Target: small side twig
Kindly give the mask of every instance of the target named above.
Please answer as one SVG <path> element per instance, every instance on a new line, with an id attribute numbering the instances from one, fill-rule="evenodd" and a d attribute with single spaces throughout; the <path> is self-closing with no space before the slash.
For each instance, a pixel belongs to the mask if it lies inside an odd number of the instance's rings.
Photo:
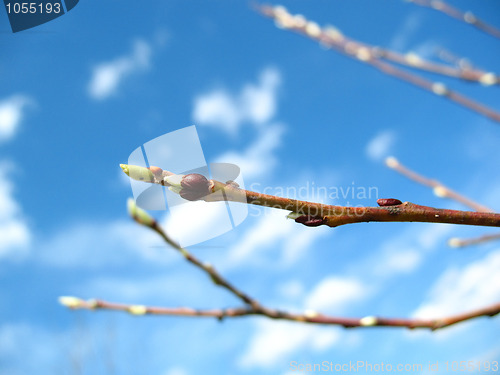
<path id="1" fill-rule="evenodd" d="M 451 90 L 442 83 L 428 80 L 416 75 L 400 69 L 393 65 L 382 60 L 377 48 L 364 43 L 359 42 L 349 38 L 336 29 L 331 27 L 322 29 L 316 22 L 309 21 L 300 15 L 293 15 L 287 12 L 285 8 L 281 6 L 255 5 L 256 9 L 262 14 L 275 20 L 279 27 L 299 33 L 357 61 L 370 65 L 388 75 L 394 77 L 449 100 L 466 108 L 500 123 L 500 113 L 455 91 Z M 491 85 L 498 84 L 500 78 L 492 73 L 486 73 L 477 78 L 483 85 Z"/>
<path id="2" fill-rule="evenodd" d="M 167 234 L 161 227 L 156 220 L 141 209 L 137 207 L 133 199 L 129 199 L 128 204 L 129 212 L 132 218 L 140 224 L 147 226 L 154 231 L 167 243 L 173 248 L 182 254 L 188 262 L 207 273 L 211 280 L 217 285 L 228 290 L 246 304 L 252 306 L 256 311 L 260 311 L 260 304 L 256 301 L 235 287 L 220 275 L 211 264 L 202 262 L 178 244 L 172 239 Z"/>
<path id="3" fill-rule="evenodd" d="M 131 198 L 128 205 L 130 215 L 136 222 L 149 228 L 154 231 L 168 244 L 184 256 L 188 262 L 205 272 L 215 284 L 224 288 L 243 302 L 246 306 L 234 308 L 201 310 L 185 307 L 158 307 L 132 304 L 115 303 L 97 299 L 84 300 L 74 296 L 65 296 L 58 298 L 61 304 L 71 309 L 104 310 L 122 311 L 135 315 L 161 315 L 203 317 L 212 317 L 222 320 L 227 317 L 239 317 L 253 315 L 259 315 L 274 319 L 286 320 L 299 322 L 334 325 L 342 326 L 346 328 L 383 326 L 390 327 L 425 328 L 433 330 L 440 329 L 467 320 L 483 316 L 494 316 L 500 313 L 500 303 L 465 313 L 437 319 L 426 320 L 416 319 L 387 318 L 371 316 L 360 318 L 337 317 L 324 315 L 314 311 L 307 311 L 302 314 L 288 312 L 267 307 L 234 286 L 217 272 L 213 266 L 199 260 L 171 239 L 159 225 L 156 220 L 143 210 L 137 207 Z"/>
<path id="4" fill-rule="evenodd" d="M 386 160 L 386 165 L 390 168 L 398 172 L 404 176 L 422 185 L 432 188 L 435 195 L 439 197 L 452 199 L 473 209 L 479 212 L 493 212 L 493 210 L 470 199 L 458 193 L 447 187 L 440 182 L 436 180 L 425 177 L 419 174 L 400 163 L 395 157 L 388 157 Z M 448 240 L 448 245 L 451 247 L 463 247 L 500 239 L 500 232 L 499 234 L 489 235 L 485 235 L 477 238 L 465 239 L 452 238 Z"/>
<path id="5" fill-rule="evenodd" d="M 307 323 L 341 326 L 345 328 L 368 327 L 403 327 L 411 329 L 419 328 L 437 330 L 468 320 L 484 316 L 492 317 L 500 313 L 500 303 L 464 313 L 436 319 L 412 319 L 369 316 L 359 318 L 337 317 L 326 315 L 311 311 L 301 314 L 297 314 L 268 308 L 257 310 L 251 307 L 245 307 L 221 309 L 201 310 L 184 307 L 158 307 L 139 305 L 131 305 L 92 299 L 87 301 L 74 297 L 60 297 L 59 302 L 71 309 L 106 310 L 121 311 L 136 315 L 158 315 L 192 317 L 210 317 L 220 319 L 258 315 L 278 320 L 284 320 Z"/>
<path id="6" fill-rule="evenodd" d="M 498 240 L 500 240 L 500 233 L 495 233 L 497 234 L 491 234 L 483 235 L 478 237 L 466 239 L 454 238 L 450 238 L 448 241 L 448 245 L 451 247 L 463 247 L 480 244 L 483 243 Z"/>
<path id="7" fill-rule="evenodd" d="M 437 180 L 425 177 L 411 170 L 402 164 L 394 157 L 388 157 L 386 160 L 386 165 L 404 176 L 422 185 L 432 188 L 435 195 L 441 198 L 447 198 L 452 199 L 479 212 L 495 212 L 490 208 L 476 202 L 454 191 Z"/>
<path id="8" fill-rule="evenodd" d="M 175 175 L 158 167 L 147 168 L 138 166 L 121 164 L 123 171 L 132 178 L 145 182 L 160 184 L 165 186 L 189 200 L 203 200 L 207 202 L 222 201 L 232 201 L 291 211 L 289 217 L 300 223 L 309 226 L 325 225 L 335 227 L 347 224 L 365 222 L 426 222 L 500 227 L 500 214 L 488 212 L 477 212 L 441 209 L 396 200 L 388 204 L 383 204 L 379 207 L 355 207 L 328 205 L 259 193 L 242 189 L 230 182 L 225 183 L 214 180 L 209 180 L 198 174 L 184 175 Z"/>
<path id="9" fill-rule="evenodd" d="M 500 39 L 500 30 L 479 19 L 476 15 L 469 11 L 464 12 L 452 6 L 441 0 L 407 0 L 420 6 L 431 8 L 441 12 L 451 17 L 471 25 L 484 32 L 496 38 Z"/>

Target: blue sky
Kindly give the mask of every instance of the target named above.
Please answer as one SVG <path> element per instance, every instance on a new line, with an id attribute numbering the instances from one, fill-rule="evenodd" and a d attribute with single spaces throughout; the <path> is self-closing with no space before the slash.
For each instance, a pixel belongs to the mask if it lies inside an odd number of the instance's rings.
<path id="1" fill-rule="evenodd" d="M 257 15 L 245 1 L 179 1 L 136 3 L 128 1 L 82 1 L 71 12 L 49 23 L 12 35 L 5 11 L 0 11 L 0 265 L 0 374 L 129 374 L 188 375 L 197 374 L 291 374 L 290 361 L 305 363 L 364 361 L 396 364 L 500 360 L 499 319 L 478 319 L 434 333 L 385 328 L 347 330 L 336 327 L 311 326 L 256 318 L 228 319 L 222 323 L 213 320 L 172 317 L 136 317 L 110 312 L 68 311 L 57 303 L 57 296 L 72 295 L 130 303 L 203 308 L 233 307 L 240 302 L 215 286 L 145 228 L 136 226 L 127 216 L 125 205 L 132 190 L 119 167 L 138 146 L 166 133 L 195 124 L 207 162 L 227 161 L 241 166 L 246 187 L 278 189 L 318 186 L 341 189 L 376 187 L 378 196 L 356 199 L 322 199 L 329 203 L 371 206 L 378 198 L 391 197 L 437 207 L 464 209 L 461 205 L 435 197 L 428 188 L 417 185 L 384 166 L 384 158 L 393 155 L 405 164 L 492 208 L 499 208 L 499 125 L 452 103 L 384 75 L 367 66 L 325 49 L 308 39 L 276 28 L 270 20 Z M 260 209 L 232 231 L 192 248 L 194 255 L 217 266 L 230 281 L 266 304 L 295 311 L 310 309 L 344 316 L 441 316 L 486 305 L 500 300 L 500 248 L 497 242 L 462 250 L 448 248 L 446 239 L 492 233 L 494 229 L 409 223 L 357 224 L 334 229 L 304 227 L 284 218 L 286 213 Z M 292 0 L 281 2 L 293 13 L 300 13 L 322 25 L 333 24 L 350 37 L 403 52 L 413 51 L 435 61 L 437 48 L 447 49 L 487 71 L 495 70 L 500 56 L 499 41 L 440 13 L 398 0 Z M 425 74 L 500 111 L 498 88 L 476 85 Z M 469 9 L 492 24 L 500 26 L 500 5 L 494 0 L 475 2 L 452 0 L 458 8 Z M 165 213 L 153 213 L 172 233 L 189 229 Z"/>

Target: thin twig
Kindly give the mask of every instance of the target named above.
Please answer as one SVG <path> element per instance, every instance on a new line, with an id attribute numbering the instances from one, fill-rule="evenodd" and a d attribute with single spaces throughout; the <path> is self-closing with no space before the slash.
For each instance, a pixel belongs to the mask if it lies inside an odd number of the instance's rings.
<path id="1" fill-rule="evenodd" d="M 440 47 L 436 53 L 438 58 L 443 61 L 447 63 L 452 64 L 456 66 L 462 70 L 475 70 L 473 63 L 469 59 L 464 57 L 460 57 L 456 55 L 447 49 Z"/>
<path id="2" fill-rule="evenodd" d="M 454 238 L 450 238 L 448 241 L 449 246 L 454 247 L 464 247 L 478 244 L 497 240 L 500 240 L 500 233 L 495 233 L 497 234 L 491 234 L 483 235 L 478 237 L 466 239 Z"/>
<path id="3" fill-rule="evenodd" d="M 479 212 L 495 212 L 490 208 L 476 202 L 454 191 L 440 182 L 436 180 L 425 177 L 411 170 L 402 164 L 394 157 L 388 157 L 386 160 L 386 165 L 390 168 L 398 172 L 408 178 L 418 183 L 432 188 L 435 195 L 439 197 L 452 199 L 473 209 Z"/>
<path id="4" fill-rule="evenodd" d="M 435 195 L 439 197 L 452 199 L 473 209 L 479 212 L 494 212 L 491 208 L 484 206 L 458 193 L 447 187 L 440 182 L 436 180 L 425 177 L 419 174 L 400 163 L 395 157 L 388 157 L 386 160 L 386 165 L 396 171 L 408 178 L 418 183 L 432 188 Z M 448 245 L 452 247 L 460 247 L 482 243 L 498 239 L 500 239 L 500 234 L 494 235 L 487 235 L 475 238 L 465 239 L 452 238 L 448 240 Z"/>
<path id="5" fill-rule="evenodd" d="M 193 265 L 207 273 L 215 284 L 221 286 L 244 302 L 244 307 L 221 309 L 201 310 L 185 307 L 157 307 L 133 304 L 135 305 L 110 302 L 96 299 L 84 300 L 77 297 L 64 296 L 58 299 L 61 304 L 71 309 L 106 310 L 124 311 L 134 315 L 167 315 L 201 317 L 214 317 L 221 320 L 227 317 L 239 317 L 253 315 L 263 316 L 273 319 L 286 320 L 300 322 L 342 326 L 346 328 L 383 326 L 388 327 L 424 328 L 436 330 L 467 320 L 484 316 L 494 316 L 500 313 L 500 303 L 465 313 L 437 319 L 426 320 L 416 319 L 387 318 L 372 316 L 360 318 L 337 317 L 324 315 L 314 311 L 307 311 L 302 314 L 293 313 L 266 307 L 231 284 L 216 271 L 214 267 L 199 260 L 171 239 L 159 225 L 156 220 L 143 210 L 136 206 L 134 201 L 130 199 L 128 204 L 130 216 L 138 223 L 151 229 L 161 236 L 163 240 L 183 255 Z"/>
<path id="6" fill-rule="evenodd" d="M 500 80 L 497 74 L 476 69 L 459 67 L 454 67 L 429 61 L 424 59 L 413 53 L 402 54 L 394 51 L 377 47 L 370 47 L 375 49 L 375 53 L 381 58 L 403 65 L 429 72 L 460 79 L 467 81 L 480 83 L 485 85 L 494 84 L 500 85 Z"/>
<path id="7" fill-rule="evenodd" d="M 423 7 L 428 7 L 434 9 L 443 13 L 451 17 L 471 25 L 484 32 L 496 38 L 500 39 L 500 30 L 493 26 L 492 26 L 481 20 L 475 15 L 469 11 L 464 12 L 440 0 L 407 0 Z"/>
<path id="8" fill-rule="evenodd" d="M 279 197 L 241 189 L 232 183 L 225 183 L 214 180 L 209 180 L 210 190 L 198 199 L 208 202 L 221 201 L 231 201 L 251 204 L 285 210 L 292 212 L 291 218 L 306 225 L 313 226 L 325 225 L 335 227 L 346 224 L 365 222 L 425 222 L 500 227 L 500 214 L 488 212 L 477 212 L 441 209 L 413 204 L 409 202 L 387 205 L 380 207 L 360 207 L 338 206 L 297 200 L 283 197 Z M 149 177 L 147 177 L 149 170 L 143 167 L 121 164 L 122 169 L 132 178 L 147 182 L 170 186 L 169 180 L 172 176 L 172 172 L 164 171 L 158 167 L 151 167 L 156 171 L 156 175 L 150 172 Z M 183 196 L 183 188 L 174 186 Z M 181 181 L 182 175 L 176 175 L 175 179 Z"/>
<path id="9" fill-rule="evenodd" d="M 400 69 L 386 62 L 381 60 L 376 47 L 369 46 L 368 44 L 358 42 L 345 36 L 336 29 L 331 27 L 322 29 L 315 23 L 307 20 L 302 16 L 289 14 L 286 9 L 280 6 L 274 7 L 265 5 L 256 7 L 261 14 L 274 19 L 279 27 L 288 30 L 294 31 L 319 42 L 319 43 L 349 57 L 372 66 L 388 75 L 392 76 L 439 96 L 446 98 L 460 105 L 495 121 L 500 123 L 500 113 L 455 91 L 451 90 L 442 83 L 428 80 Z M 477 80 L 486 85 L 491 85 L 499 83 L 499 77 L 492 73 L 485 73 Z"/>
<path id="10" fill-rule="evenodd" d="M 388 318 L 372 316 L 368 316 L 361 318 L 335 317 L 310 311 L 300 314 L 266 308 L 258 310 L 251 307 L 246 307 L 219 309 L 201 310 L 185 307 L 158 307 L 139 305 L 132 305 L 109 302 L 102 300 L 82 300 L 76 297 L 61 297 L 59 302 L 72 309 L 103 310 L 123 311 L 135 315 L 160 315 L 194 317 L 210 317 L 219 319 L 258 315 L 278 320 L 286 320 L 298 322 L 342 326 L 346 328 L 365 327 L 405 327 L 410 329 L 423 328 L 434 330 L 440 329 L 468 320 L 484 316 L 492 317 L 500 313 L 500 303 L 464 313 L 436 319 L 418 319 Z"/>
<path id="11" fill-rule="evenodd" d="M 260 304 L 240 290 L 235 287 L 225 279 L 215 270 L 211 264 L 202 262 L 178 244 L 168 236 L 155 219 L 150 216 L 144 211 L 136 206 L 134 201 L 130 198 L 129 203 L 129 213 L 135 221 L 150 228 L 158 234 L 168 244 L 183 255 L 187 261 L 208 274 L 208 275 L 215 284 L 226 289 L 236 296 L 246 304 L 250 306 L 257 311 L 260 311 Z"/>

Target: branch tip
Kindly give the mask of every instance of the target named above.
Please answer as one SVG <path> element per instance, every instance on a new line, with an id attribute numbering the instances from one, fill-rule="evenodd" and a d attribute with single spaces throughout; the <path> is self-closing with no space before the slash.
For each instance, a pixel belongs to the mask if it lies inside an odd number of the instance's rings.
<path id="1" fill-rule="evenodd" d="M 72 296 L 62 296 L 58 298 L 58 302 L 62 305 L 69 308 L 73 309 L 75 308 L 82 307 L 85 303 L 82 299 Z"/>
<path id="2" fill-rule="evenodd" d="M 152 227 L 154 227 L 156 223 L 156 220 L 145 211 L 137 206 L 136 202 L 133 198 L 129 198 L 127 202 L 128 211 L 130 216 L 137 222 L 145 226 Z"/>

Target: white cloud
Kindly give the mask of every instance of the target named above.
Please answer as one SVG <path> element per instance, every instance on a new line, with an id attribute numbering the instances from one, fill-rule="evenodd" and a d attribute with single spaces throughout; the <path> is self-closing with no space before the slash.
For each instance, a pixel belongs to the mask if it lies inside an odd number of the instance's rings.
<path id="1" fill-rule="evenodd" d="M 10 140 L 15 134 L 23 118 L 24 114 L 23 112 L 27 106 L 33 103 L 32 99 L 22 95 L 13 95 L 6 99 L 0 101 L 0 142 Z"/>
<path id="2" fill-rule="evenodd" d="M 193 119 L 197 124 L 218 127 L 229 133 L 235 133 L 238 129 L 242 122 L 248 121 L 259 126 L 265 124 L 272 119 L 276 112 L 277 90 L 281 80 L 279 72 L 275 69 L 271 68 L 267 68 L 259 75 L 259 84 L 247 84 L 243 87 L 238 95 L 231 95 L 224 89 L 218 89 L 206 94 L 198 96 L 195 100 L 193 114 Z"/>
<path id="3" fill-rule="evenodd" d="M 148 68 L 151 60 L 151 48 L 149 44 L 141 39 L 134 42 L 132 53 L 128 55 L 120 57 L 112 61 L 99 64 L 94 68 L 91 80 L 88 86 L 89 95 L 93 98 L 98 100 L 102 100 L 107 98 L 116 92 L 123 79 L 134 73 Z"/>
<path id="4" fill-rule="evenodd" d="M 416 310 L 413 315 L 419 318 L 437 318 L 452 314 L 456 314 L 477 308 L 482 307 L 500 300 L 500 249 L 489 254 L 483 258 L 467 265 L 462 268 L 455 267 L 451 267 L 446 270 L 429 291 L 427 301 Z"/>
<path id="5" fill-rule="evenodd" d="M 106 223 L 82 223 L 60 228 L 56 234 L 41 240 L 36 255 L 44 263 L 58 267 L 97 267 L 114 264 L 122 264 L 132 258 L 154 262 L 163 262 L 167 263 L 172 261 L 172 254 L 155 233 L 131 221 L 117 221 Z"/>
<path id="6" fill-rule="evenodd" d="M 4 162 L 0 164 L 0 206 L 2 209 L 0 212 L 0 258 L 8 256 L 17 256 L 24 255 L 30 242 L 31 235 L 28 227 L 24 219 L 20 208 L 13 195 L 14 187 L 12 183 L 8 178 L 7 175 L 11 166 Z"/>
<path id="7" fill-rule="evenodd" d="M 218 236 L 232 229 L 232 225 L 230 219 L 227 207 L 225 202 L 211 202 L 197 201 L 170 207 L 171 214 L 166 217 L 164 227 L 167 233 L 178 243 L 184 247 L 195 245 Z"/>
<path id="8" fill-rule="evenodd" d="M 422 18 L 421 13 L 414 12 L 405 18 L 402 25 L 397 32 L 390 43 L 390 49 L 398 51 L 403 51 L 407 49 L 410 40 L 416 33 L 420 27 L 422 23 Z"/>
<path id="9" fill-rule="evenodd" d="M 237 243 L 231 247 L 225 262 L 222 266 L 226 268 L 232 268 L 237 267 L 244 263 L 247 264 L 251 261 L 258 263 L 260 258 L 264 256 L 266 251 L 272 251 L 281 248 L 282 254 L 279 264 L 283 266 L 287 266 L 296 262 L 311 246 L 320 237 L 329 233 L 328 228 L 324 227 L 310 228 L 296 223 L 292 220 L 286 219 L 286 212 L 279 210 L 262 209 L 266 212 L 261 211 L 262 216 L 258 218 L 254 225 L 248 228 Z"/>
<path id="10" fill-rule="evenodd" d="M 396 138 L 394 132 L 390 131 L 385 131 L 378 133 L 375 137 L 370 140 L 365 149 L 366 154 L 371 160 L 375 161 L 379 161 L 390 153 L 391 148 L 394 143 Z"/>
<path id="11" fill-rule="evenodd" d="M 277 286 L 278 293 L 282 296 L 286 298 L 295 299 L 300 297 L 304 294 L 305 288 L 303 284 L 298 280 L 293 279 L 295 280 L 290 280 L 281 284 Z"/>
<path id="12" fill-rule="evenodd" d="M 350 304 L 365 298 L 369 293 L 369 288 L 357 279 L 332 276 L 330 276 L 325 278 L 315 286 L 313 290 L 309 293 L 304 302 L 305 308 L 323 312 L 331 311 L 337 313 L 345 309 Z"/>
<path id="13" fill-rule="evenodd" d="M 322 352 L 340 342 L 341 335 L 338 328 L 325 329 L 324 327 L 300 324 L 293 322 L 266 320 L 266 321 L 257 321 L 255 334 L 251 339 L 248 347 L 243 355 L 239 359 L 238 364 L 245 369 L 249 369 L 258 367 L 263 368 L 269 368 L 279 364 L 282 365 L 283 361 L 289 360 L 292 355 L 307 350 L 311 350 L 317 352 Z"/>
<path id="14" fill-rule="evenodd" d="M 277 159 L 273 152 L 281 145 L 281 140 L 284 129 L 281 125 L 270 125 L 265 128 L 261 129 L 255 140 L 243 152 L 230 151 L 221 155 L 216 158 L 216 162 L 226 162 L 236 164 L 241 170 L 242 175 L 245 179 L 250 180 L 258 176 L 264 175 L 272 170 L 277 165 Z"/>
<path id="15" fill-rule="evenodd" d="M 434 250 L 440 245 L 445 246 L 445 239 L 454 228 L 450 225 L 429 224 L 425 225 L 421 225 L 421 229 L 415 230 L 414 226 L 408 226 L 408 229 L 393 237 L 383 242 L 378 251 L 370 256 L 362 266 L 366 269 L 365 273 L 375 276 L 379 278 L 389 279 L 404 273 L 410 273 L 417 270 L 424 262 L 427 252 Z"/>
<path id="16" fill-rule="evenodd" d="M 408 273 L 415 270 L 421 263 L 422 258 L 421 254 L 417 251 L 413 249 L 400 249 L 391 251 L 382 258 L 382 266 L 378 268 L 379 272 L 382 274 Z"/>

